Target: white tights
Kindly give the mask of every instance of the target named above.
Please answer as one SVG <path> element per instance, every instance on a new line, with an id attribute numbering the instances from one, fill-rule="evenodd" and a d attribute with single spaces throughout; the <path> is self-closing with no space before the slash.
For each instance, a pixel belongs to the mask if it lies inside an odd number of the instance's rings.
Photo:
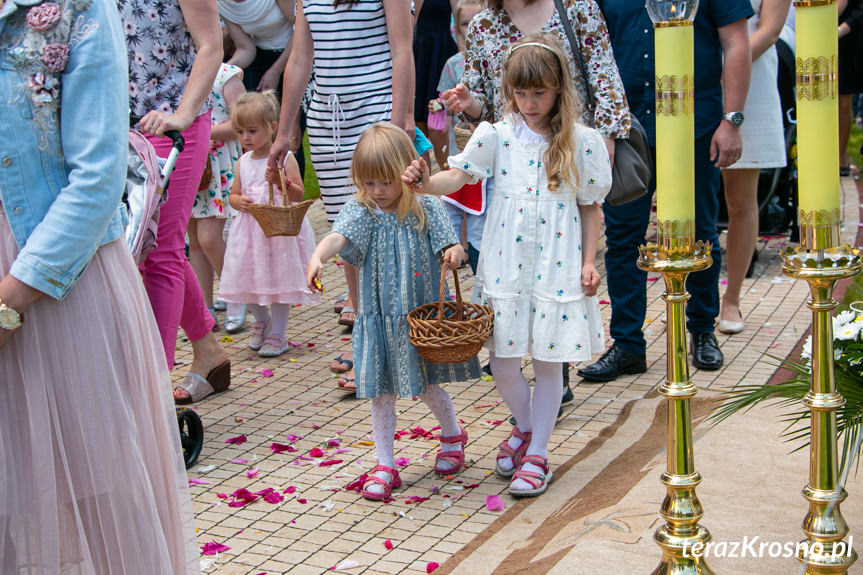
<path id="1" fill-rule="evenodd" d="M 385 394 L 372 399 L 371 411 L 372 427 L 376 452 L 379 465 L 395 468 L 394 449 L 394 437 L 396 429 L 396 414 L 395 410 L 396 396 L 392 394 Z M 418 397 L 429 407 L 441 427 L 441 435 L 445 437 L 459 435 L 460 429 L 451 398 L 440 385 L 429 385 L 426 392 Z M 457 451 L 462 449 L 461 444 L 441 444 L 441 451 Z M 374 474 L 387 482 L 393 480 L 389 473 L 379 471 Z M 383 493 L 383 486 L 376 484 L 372 484 L 367 489 L 372 492 Z M 441 460 L 439 467 L 446 467 L 449 463 Z"/>
<path id="2" fill-rule="evenodd" d="M 561 403 L 562 375 L 562 364 L 558 362 L 546 362 L 533 360 L 535 383 L 532 400 L 530 386 L 521 373 L 521 358 L 499 358 L 492 354 L 490 358 L 491 368 L 498 391 L 517 420 L 519 431 L 532 433 L 531 441 L 525 453 L 548 459 L 548 445 Z M 531 485 L 520 479 L 515 479 L 510 486 L 516 489 L 530 489 Z M 507 471 L 513 467 L 512 458 L 499 460 L 500 467 Z M 514 450 L 522 444 L 521 440 L 513 436 L 507 441 Z M 539 472 L 543 470 L 527 462 L 524 470 Z"/>
<path id="3" fill-rule="evenodd" d="M 254 304 L 249 304 L 248 307 L 255 318 L 256 322 L 270 322 L 270 335 L 277 335 L 280 337 L 285 337 L 291 305 L 285 304 L 274 303 L 269 306 Z"/>

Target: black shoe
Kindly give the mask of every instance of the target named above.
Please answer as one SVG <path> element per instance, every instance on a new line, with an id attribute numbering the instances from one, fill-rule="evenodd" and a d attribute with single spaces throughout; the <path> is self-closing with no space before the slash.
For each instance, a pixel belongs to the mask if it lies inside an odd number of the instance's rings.
<path id="1" fill-rule="evenodd" d="M 562 398 L 561 405 L 564 406 L 571 404 L 574 400 L 574 396 L 569 384 L 569 370 L 570 366 L 568 362 L 563 363 L 563 393 Z"/>
<path id="2" fill-rule="evenodd" d="M 583 369 L 579 369 L 577 374 L 588 382 L 604 382 L 611 381 L 624 374 L 639 374 L 647 371 L 645 355 L 623 351 L 614 345 L 603 354 L 599 360 Z"/>
<path id="3" fill-rule="evenodd" d="M 482 366 L 481 370 L 485 375 L 492 376 L 491 368 L 490 367 L 490 363 L 486 363 L 486 364 Z"/>
<path id="4" fill-rule="evenodd" d="M 713 332 L 704 332 L 706 333 L 692 334 L 692 362 L 693 366 L 699 369 L 713 371 L 720 369 L 723 364 L 724 358 Z"/>

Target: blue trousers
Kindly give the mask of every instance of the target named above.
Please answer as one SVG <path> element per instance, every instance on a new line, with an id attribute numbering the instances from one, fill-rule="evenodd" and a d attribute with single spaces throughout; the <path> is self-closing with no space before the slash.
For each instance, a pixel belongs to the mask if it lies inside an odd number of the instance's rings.
<path id="1" fill-rule="evenodd" d="M 651 182 L 649 193 L 639 199 L 620 206 L 602 205 L 605 217 L 607 251 L 605 257 L 607 280 L 612 309 L 609 333 L 619 348 L 630 353 L 644 354 L 646 349 L 643 328 L 646 312 L 646 285 L 647 273 L 637 267 L 638 247 L 644 244 L 651 213 L 652 198 L 656 180 Z M 715 320 L 719 312 L 718 282 L 721 265 L 721 255 L 716 224 L 719 210 L 718 195 L 720 180 L 720 170 L 714 166 L 709 157 L 710 144 L 713 132 L 695 140 L 695 240 L 710 241 L 713 264 L 709 269 L 691 274 L 687 281 L 687 288 L 691 296 L 686 306 L 687 326 L 690 333 L 713 332 Z"/>

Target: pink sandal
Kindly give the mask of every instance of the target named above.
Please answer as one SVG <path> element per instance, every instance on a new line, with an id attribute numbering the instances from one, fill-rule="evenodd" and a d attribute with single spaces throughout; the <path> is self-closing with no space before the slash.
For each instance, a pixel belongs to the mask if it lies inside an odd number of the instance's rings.
<path id="1" fill-rule="evenodd" d="M 548 460 L 536 455 L 524 455 L 521 460 L 521 464 L 519 468 L 512 477 L 512 482 L 519 478 L 528 483 L 533 487 L 530 489 L 513 489 L 511 481 L 508 493 L 514 497 L 532 497 L 540 495 L 546 491 L 549 485 L 553 480 L 553 474 L 549 471 Z M 530 463 L 539 467 L 544 471 L 541 473 L 524 470 L 523 467 L 525 463 Z"/>
<path id="2" fill-rule="evenodd" d="M 361 494 L 366 499 L 378 501 L 383 501 L 391 498 L 392 489 L 401 487 L 402 483 L 397 470 L 387 466 L 382 465 L 378 465 L 368 474 L 362 487 Z M 378 493 L 366 490 L 370 484 L 378 484 L 384 487 L 383 493 Z M 389 482 L 374 475 L 378 471 L 387 472 L 393 479 Z"/>
<path id="3" fill-rule="evenodd" d="M 518 448 L 512 448 L 508 443 L 509 438 L 500 445 L 498 455 L 497 453 L 495 471 L 497 475 L 504 478 L 508 478 L 512 477 L 518 467 L 520 467 L 522 459 L 530 442 L 532 432 L 521 432 L 517 426 L 513 426 L 510 437 L 516 437 L 522 441 Z M 508 458 L 512 458 L 513 462 L 513 469 L 505 470 L 500 466 L 499 461 Z"/>
<path id="4" fill-rule="evenodd" d="M 460 432 L 458 435 L 445 437 L 441 435 L 440 440 L 442 444 L 461 444 L 461 451 L 439 451 L 436 456 L 434 471 L 440 475 L 447 475 L 454 474 L 461 470 L 465 462 L 465 446 L 468 440 L 468 435 L 466 431 L 463 427 L 459 426 Z M 453 465 L 454 467 L 447 469 L 438 468 L 438 464 L 442 461 Z"/>

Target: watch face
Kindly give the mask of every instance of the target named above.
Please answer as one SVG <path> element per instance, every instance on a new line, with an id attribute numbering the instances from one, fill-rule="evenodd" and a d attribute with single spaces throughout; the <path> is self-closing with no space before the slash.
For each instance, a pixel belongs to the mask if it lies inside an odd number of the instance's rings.
<path id="1" fill-rule="evenodd" d="M 21 322 L 20 316 L 18 312 L 10 308 L 2 308 L 0 311 L 0 328 L 11 330 L 15 329 L 20 326 Z"/>
<path id="2" fill-rule="evenodd" d="M 732 125 L 736 127 L 740 127 L 743 123 L 744 117 L 743 113 L 739 112 L 735 112 L 728 115 L 727 118 Z"/>

